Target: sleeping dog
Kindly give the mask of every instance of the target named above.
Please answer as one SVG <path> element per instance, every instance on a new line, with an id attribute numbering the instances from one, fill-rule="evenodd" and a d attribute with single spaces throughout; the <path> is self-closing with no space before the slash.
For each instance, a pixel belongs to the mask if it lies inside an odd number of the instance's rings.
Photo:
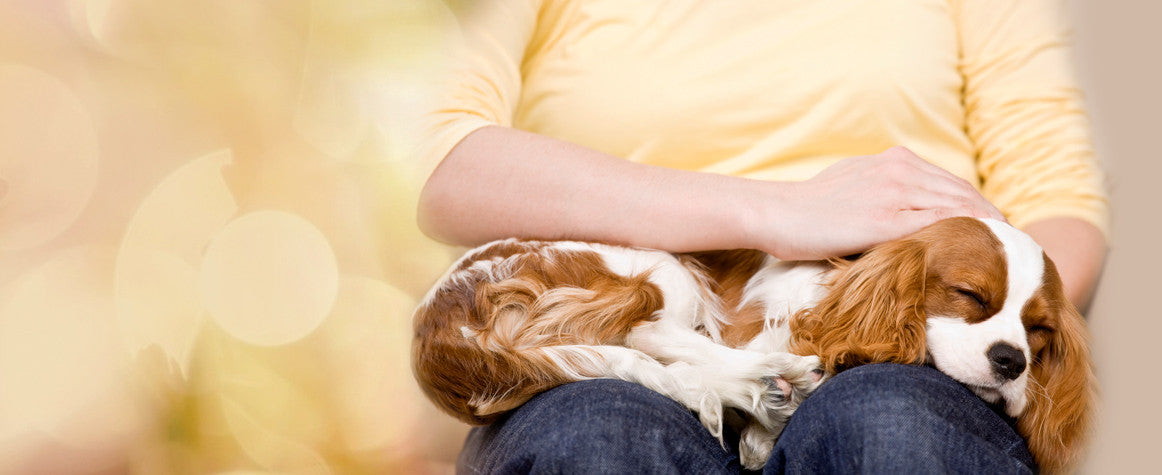
<path id="1" fill-rule="evenodd" d="M 1055 267 L 1031 238 L 1001 221 L 953 217 L 904 238 L 878 245 L 852 261 L 790 262 L 749 250 L 681 254 L 581 242 L 504 240 L 478 247 L 459 260 L 423 301 L 415 314 L 414 373 L 425 393 L 439 407 L 467 423 L 486 424 L 539 393 L 565 383 L 594 378 L 616 378 L 644 385 L 696 411 L 705 427 L 722 441 L 724 410 L 733 408 L 745 416 L 739 448 L 744 467 L 761 468 L 792 411 L 828 376 L 858 365 L 883 362 L 933 365 L 1018 420 L 1018 427 L 1041 470 L 1058 471 L 1076 462 L 1091 419 L 1095 386 L 1083 319 L 1065 297 Z"/>

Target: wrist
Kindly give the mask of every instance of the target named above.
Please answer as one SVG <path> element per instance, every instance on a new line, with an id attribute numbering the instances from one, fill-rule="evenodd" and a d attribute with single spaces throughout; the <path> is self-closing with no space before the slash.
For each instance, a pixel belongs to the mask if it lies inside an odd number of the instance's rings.
<path id="1" fill-rule="evenodd" d="M 795 194 L 792 190 L 796 187 L 796 182 L 759 181 L 752 179 L 744 189 L 742 205 L 737 208 L 741 210 L 740 224 L 746 248 L 760 250 L 781 259 L 787 259 L 789 254 L 788 229 L 795 206 L 793 202 Z"/>

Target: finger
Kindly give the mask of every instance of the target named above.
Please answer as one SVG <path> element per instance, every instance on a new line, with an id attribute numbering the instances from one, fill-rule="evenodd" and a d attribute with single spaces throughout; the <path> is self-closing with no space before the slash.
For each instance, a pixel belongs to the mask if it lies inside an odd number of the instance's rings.
<path id="1" fill-rule="evenodd" d="M 975 209 L 974 203 L 969 199 L 959 194 L 949 193 L 942 190 L 919 188 L 913 188 L 906 191 L 899 206 L 900 210 L 910 210 L 917 211 L 947 208 L 946 209 L 962 208 Z"/>
<path id="2" fill-rule="evenodd" d="M 974 217 L 971 210 L 967 208 L 934 208 L 932 209 L 910 210 L 902 210 L 897 214 L 901 227 L 917 230 L 942 220 L 954 217 Z"/>
<path id="3" fill-rule="evenodd" d="M 935 183 L 929 182 L 916 189 L 916 194 L 910 197 L 916 205 L 912 209 L 945 208 L 954 208 L 965 207 L 970 209 L 973 216 L 981 218 L 990 218 L 1004 220 L 1003 216 L 996 207 L 973 188 L 965 189 L 949 185 L 945 183 Z"/>
<path id="4" fill-rule="evenodd" d="M 954 174 L 945 169 L 931 163 L 918 157 L 914 159 L 909 159 L 919 171 L 925 174 L 932 184 L 951 192 L 954 191 L 963 196 L 979 197 L 979 191 L 969 181 Z"/>
<path id="5" fill-rule="evenodd" d="M 958 201 L 958 204 L 944 206 L 944 207 L 965 208 L 970 212 L 970 215 L 979 218 L 988 218 L 1000 220 L 1005 219 L 1002 213 L 990 202 L 973 188 L 966 192 L 949 190 L 952 194 L 953 199 Z"/>
<path id="6" fill-rule="evenodd" d="M 965 191 L 945 183 L 936 183 L 931 180 L 918 182 L 914 180 L 910 183 L 904 183 L 898 182 L 886 190 L 895 190 L 900 205 L 897 209 L 904 209 L 917 210 L 943 208 L 968 208 L 973 216 L 993 218 L 998 218 L 1000 214 L 995 207 L 974 190 Z"/>
<path id="7" fill-rule="evenodd" d="M 968 181 L 948 171 L 925 160 L 904 147 L 894 147 L 886 151 L 882 155 L 899 157 L 915 167 L 915 169 L 924 174 L 924 179 L 920 179 L 921 187 L 929 192 L 958 196 L 966 200 L 973 209 L 973 215 L 977 217 L 1004 220 L 1003 214 L 990 202 Z"/>
<path id="8" fill-rule="evenodd" d="M 890 157 L 897 157 L 914 166 L 921 171 L 947 185 L 958 189 L 975 191 L 975 187 L 968 181 L 958 176 L 943 168 L 931 163 L 905 147 L 900 146 L 890 148 L 879 155 Z"/>

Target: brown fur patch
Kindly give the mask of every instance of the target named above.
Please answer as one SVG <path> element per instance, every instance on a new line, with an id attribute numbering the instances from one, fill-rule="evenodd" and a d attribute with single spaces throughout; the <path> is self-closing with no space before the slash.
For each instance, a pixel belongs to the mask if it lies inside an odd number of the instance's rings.
<path id="1" fill-rule="evenodd" d="M 544 243 L 504 241 L 479 251 L 463 263 L 414 314 L 413 369 L 421 388 L 439 407 L 467 423 L 487 424 L 503 411 L 517 406 L 536 394 L 574 379 L 541 349 L 546 346 L 576 344 L 583 345 L 620 344 L 632 326 L 649 319 L 662 307 L 663 299 L 659 289 L 647 280 L 648 274 L 626 278 L 609 271 L 596 253 L 584 251 L 562 251 Z M 473 268 L 474 262 L 495 261 L 491 264 Z"/>
<path id="2" fill-rule="evenodd" d="M 833 374 L 858 365 L 885 362 L 918 364 L 926 357 L 924 299 L 924 277 L 926 273 L 926 246 L 915 240 L 899 240 L 874 248 L 854 262 L 839 263 L 826 295 L 815 307 L 798 312 L 790 321 L 792 353 L 803 355 L 818 355 L 827 371 Z"/>
<path id="3" fill-rule="evenodd" d="M 712 286 L 712 291 L 718 296 L 729 319 L 728 324 L 722 331 L 722 337 L 725 344 L 732 347 L 741 347 L 751 340 L 762 331 L 764 323 L 764 310 L 760 303 L 752 303 L 742 308 L 743 292 L 748 282 L 761 267 L 768 255 L 759 251 L 749 250 L 734 250 L 689 254 L 704 268 Z"/>
<path id="4" fill-rule="evenodd" d="M 925 309 L 931 315 L 959 316 L 969 323 L 982 322 L 1001 310 L 1007 296 L 1007 285 L 1008 266 L 1003 244 L 984 223 L 974 219 L 956 219 L 943 221 L 935 229 L 940 233 L 921 232 L 914 238 L 923 240 L 929 251 L 928 272 L 925 283 L 926 291 Z"/>
<path id="5" fill-rule="evenodd" d="M 1044 255 L 1045 269 L 1044 284 L 1023 310 L 1022 319 L 1026 326 L 1033 359 L 1031 366 L 1031 380 L 1028 392 L 1029 404 L 1018 420 L 1018 431 L 1026 438 L 1029 448 L 1041 470 L 1046 473 L 1056 473 L 1065 471 L 1079 462 L 1093 423 L 1093 412 L 1097 397 L 1097 385 L 1088 348 L 1088 335 L 1083 318 L 1065 296 L 1056 266 Z"/>

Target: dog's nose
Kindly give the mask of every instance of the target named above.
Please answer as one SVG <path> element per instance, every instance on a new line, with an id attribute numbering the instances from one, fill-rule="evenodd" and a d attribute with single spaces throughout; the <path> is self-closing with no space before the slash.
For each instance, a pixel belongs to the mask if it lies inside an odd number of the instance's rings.
<path id="1" fill-rule="evenodd" d="M 993 369 L 997 374 L 1006 379 L 1011 380 L 1015 379 L 1021 375 L 1026 367 L 1026 359 L 1024 353 L 1019 349 L 1007 343 L 999 342 L 994 344 L 988 349 L 987 354 Z"/>

